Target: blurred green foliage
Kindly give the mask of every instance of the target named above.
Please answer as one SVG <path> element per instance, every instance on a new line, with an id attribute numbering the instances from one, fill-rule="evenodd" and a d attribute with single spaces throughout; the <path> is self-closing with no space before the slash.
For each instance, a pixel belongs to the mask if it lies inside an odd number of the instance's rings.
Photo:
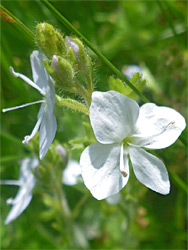
<path id="1" fill-rule="evenodd" d="M 163 1 L 162 3 L 169 20 L 166 19 L 156 1 L 51 1 L 55 8 L 61 13 L 120 70 L 125 65 L 137 64 L 146 69 L 149 76 L 144 89 L 144 93 L 150 101 L 159 105 L 170 106 L 186 117 L 187 77 L 187 66 L 188 54 L 186 41 L 187 37 L 187 5 L 186 1 Z M 133 172 L 128 183 L 121 193 L 121 202 L 115 205 L 110 205 L 105 201 L 96 201 L 82 184 L 71 187 L 65 186 L 64 190 L 70 207 L 75 215 L 74 222 L 78 232 L 78 236 L 82 242 L 82 248 L 93 249 L 185 249 L 187 244 L 186 225 L 186 193 L 178 186 L 176 178 L 171 178 L 171 193 L 167 196 L 160 195 L 147 189 L 135 179 Z M 17 189 L 15 186 L 1 186 L 1 249 L 76 249 L 66 245 L 66 227 L 59 229 L 54 226 L 54 214 L 50 207 L 48 198 L 40 193 L 36 186 L 31 204 L 16 220 L 7 226 L 3 224 L 10 208 L 6 204 L 6 199 L 16 196 Z M 37 91 L 26 84 L 21 80 L 13 77 L 9 71 L 9 65 L 13 66 L 16 72 L 20 72 L 31 78 L 31 71 L 29 57 L 32 51 L 37 48 L 35 42 L 24 30 L 19 28 L 17 23 L 11 23 L 1 20 L 1 107 L 6 108 L 37 100 L 41 97 Z M 23 137 L 31 131 L 35 122 L 39 106 L 36 105 L 1 115 L 1 179 L 17 179 L 19 175 L 19 164 L 18 160 L 31 155 L 30 150 L 21 143 Z M 53 25 L 61 32 L 67 35 L 74 35 L 69 32 L 40 1 L 8 1 L 2 0 L 2 4 L 31 30 L 35 33 L 35 27 L 40 22 L 47 22 Z M 67 142 L 86 135 L 80 118 L 81 114 L 64 109 L 63 117 L 58 119 L 58 131 L 55 138 L 68 149 L 72 144 Z M 172 176 L 177 176 L 186 183 L 187 172 L 186 149 L 178 140 L 174 145 L 158 153 L 165 163 Z M 96 56 L 93 52 L 87 49 L 95 65 L 95 90 L 108 91 L 109 76 L 116 77 Z M 75 147 L 77 149 L 71 151 L 70 157 L 79 160 L 79 156 L 83 148 Z M 177 37 L 172 32 L 171 23 L 176 31 Z"/>

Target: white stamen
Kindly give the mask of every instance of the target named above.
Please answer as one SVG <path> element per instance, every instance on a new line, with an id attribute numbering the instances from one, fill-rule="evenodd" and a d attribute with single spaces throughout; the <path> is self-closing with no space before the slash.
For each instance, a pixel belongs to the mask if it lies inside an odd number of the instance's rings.
<path id="1" fill-rule="evenodd" d="M 6 112 L 14 110 L 21 108 L 23 108 L 27 106 L 29 106 L 35 104 L 46 102 L 43 100 L 39 100 L 41 101 L 38 101 L 30 103 L 24 104 L 19 106 L 11 107 L 13 108 L 2 109 L 2 112 Z"/>
<path id="2" fill-rule="evenodd" d="M 15 185 L 20 186 L 21 184 L 22 183 L 18 180 L 0 180 L 0 185 Z"/>
<path id="3" fill-rule="evenodd" d="M 30 140 L 34 137 L 38 130 L 40 126 L 43 116 L 42 114 L 41 117 L 40 115 L 35 126 L 31 134 L 24 137 L 24 140 L 21 142 L 24 144 L 28 144 Z"/>
<path id="4" fill-rule="evenodd" d="M 14 71 L 13 67 L 10 66 L 9 68 L 11 73 L 14 77 L 19 77 L 31 86 L 38 90 L 43 96 L 47 96 L 46 95 L 45 91 L 40 88 L 37 84 L 32 81 L 27 77 L 22 74 L 18 73 Z"/>
<path id="5" fill-rule="evenodd" d="M 125 177 L 129 174 L 124 170 L 124 147 L 122 143 L 121 147 L 120 156 L 120 170 L 123 176 Z"/>
<path id="6" fill-rule="evenodd" d="M 121 170 L 121 174 L 122 173 L 124 177 L 127 177 L 128 173 L 124 170 Z"/>
<path id="7" fill-rule="evenodd" d="M 19 74 L 15 72 L 12 66 L 10 66 L 9 69 L 11 73 L 14 77 L 19 77 Z"/>
<path id="8" fill-rule="evenodd" d="M 26 135 L 28 136 L 25 136 L 23 141 L 21 142 L 25 145 L 28 144 L 30 140 L 30 136 Z"/>
<path id="9" fill-rule="evenodd" d="M 6 203 L 10 205 L 13 205 L 14 203 L 14 199 L 12 198 L 10 198 L 6 200 Z"/>

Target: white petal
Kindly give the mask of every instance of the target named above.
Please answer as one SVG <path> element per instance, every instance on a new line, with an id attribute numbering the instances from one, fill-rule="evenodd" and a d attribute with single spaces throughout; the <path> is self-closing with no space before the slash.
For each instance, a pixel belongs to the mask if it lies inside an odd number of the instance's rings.
<path id="1" fill-rule="evenodd" d="M 101 143 L 108 144 L 120 142 L 134 129 L 134 126 L 138 116 L 139 109 L 138 105 L 134 100 L 130 99 L 119 93 L 114 91 L 109 91 L 107 92 L 94 92 L 92 95 L 92 101 L 90 109 L 90 116 L 91 124 L 93 128 L 96 139 Z"/>
<path id="2" fill-rule="evenodd" d="M 128 177 L 125 178 L 122 174 L 120 170 L 120 145 L 118 144 L 105 145 L 97 143 L 86 148 L 81 155 L 80 163 L 82 176 L 85 184 L 95 198 L 99 200 L 104 199 L 113 195 L 117 193 L 126 185 Z"/>
<path id="3" fill-rule="evenodd" d="M 147 187 L 151 189 L 156 192 L 163 194 L 168 194 L 170 190 L 170 184 L 169 180 L 168 173 L 164 164 L 161 160 L 151 154 L 140 148 L 129 148 L 130 159 L 133 167 L 134 172 L 138 180 Z"/>
<path id="4" fill-rule="evenodd" d="M 68 164 L 63 172 L 62 180 L 63 184 L 68 185 L 73 185 L 77 184 L 79 177 L 81 177 L 81 170 L 80 166 L 78 162 L 73 160 L 70 160 L 68 163 Z"/>
<path id="5" fill-rule="evenodd" d="M 7 224 L 11 222 L 15 219 L 26 209 L 30 202 L 32 198 L 32 195 L 30 194 L 26 196 L 22 201 L 23 202 L 20 202 L 14 205 L 13 206 L 8 215 L 5 221 L 5 224 Z"/>
<path id="6" fill-rule="evenodd" d="M 35 177 L 31 171 L 31 169 L 33 169 L 37 167 L 39 163 L 37 158 L 26 158 L 21 162 L 20 177 L 19 182 L 20 180 L 21 185 L 17 194 L 15 198 L 13 199 L 9 199 L 9 203 L 10 203 L 10 201 L 13 206 L 8 215 L 5 221 L 5 225 L 9 223 L 18 217 L 26 208 L 29 204 L 32 198 L 32 191 L 35 185 Z"/>
<path id="7" fill-rule="evenodd" d="M 36 84 L 45 92 L 46 92 L 46 89 L 49 84 L 50 78 L 49 78 L 46 70 L 44 66 L 43 61 L 44 57 L 43 54 L 36 50 L 34 51 L 33 51 L 30 57 L 31 64 L 32 70 L 33 79 Z"/>
<path id="8" fill-rule="evenodd" d="M 56 133 L 57 127 L 56 119 L 54 115 L 49 116 L 47 112 L 45 112 L 43 116 L 40 128 L 40 151 L 39 156 L 40 154 L 40 159 L 43 159 L 47 152 L 54 138 Z"/>
<path id="9" fill-rule="evenodd" d="M 55 102 L 55 90 L 53 84 L 49 84 L 49 85 L 46 89 L 46 98 L 45 98 L 47 105 L 48 110 L 47 111 L 49 116 L 51 116 L 53 113 Z"/>
<path id="10" fill-rule="evenodd" d="M 134 144 L 141 145 L 147 148 L 158 149 L 167 147 L 174 143 L 184 129 L 186 125 L 185 120 L 182 115 L 173 109 L 166 107 L 159 107 L 152 103 L 148 103 L 143 105 L 140 109 L 139 115 L 138 119 L 136 123 Z"/>
<path id="11" fill-rule="evenodd" d="M 44 96 L 45 96 L 45 92 L 38 86 L 36 85 L 38 84 L 36 84 L 27 77 L 22 74 L 18 73 L 14 71 L 13 67 L 9 67 L 10 71 L 11 72 L 13 76 L 18 77 L 19 77 L 25 81 L 27 83 L 36 89 Z"/>
<path id="12" fill-rule="evenodd" d="M 20 176 L 20 180 L 22 183 L 26 183 L 27 179 L 28 180 L 30 181 L 30 177 L 33 177 L 33 174 L 31 170 L 35 169 L 39 164 L 39 162 L 37 158 L 26 158 L 21 161 Z"/>

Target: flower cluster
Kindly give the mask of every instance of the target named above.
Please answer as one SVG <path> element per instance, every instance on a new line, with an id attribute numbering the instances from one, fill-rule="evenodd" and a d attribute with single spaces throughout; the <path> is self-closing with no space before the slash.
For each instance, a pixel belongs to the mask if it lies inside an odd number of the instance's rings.
<path id="1" fill-rule="evenodd" d="M 33 81 L 22 74 L 15 72 L 11 66 L 10 71 L 14 77 L 19 77 L 34 88 L 37 89 L 42 96 L 42 100 L 37 101 L 10 108 L 3 109 L 3 113 L 9 111 L 35 104 L 41 103 L 37 118 L 37 121 L 31 134 L 24 137 L 23 143 L 26 144 L 35 136 L 39 129 L 40 135 L 39 158 L 42 160 L 47 153 L 56 133 L 57 127 L 56 119 L 54 113 L 54 106 L 61 102 L 60 97 L 55 95 L 55 90 L 54 85 L 72 96 L 72 94 L 81 96 L 84 104 L 76 100 L 70 99 L 63 103 L 75 109 L 87 114 L 89 108 L 89 115 L 91 124 L 97 143 L 91 145 L 85 148 L 80 157 L 80 167 L 76 161 L 69 161 L 67 167 L 63 173 L 62 180 L 63 184 L 68 185 L 76 185 L 81 174 L 86 186 L 97 200 L 107 199 L 112 204 L 119 202 L 120 198 L 119 191 L 128 183 L 130 172 L 130 167 L 132 166 L 134 174 L 140 182 L 150 189 L 164 195 L 168 194 L 170 190 L 170 183 L 167 170 L 163 162 L 158 158 L 147 151 L 154 149 L 162 149 L 167 147 L 174 143 L 186 126 L 185 119 L 176 110 L 166 107 L 159 107 L 153 103 L 147 103 L 139 107 L 136 101 L 127 97 L 133 98 L 132 89 L 125 89 L 124 83 L 119 79 L 111 78 L 109 85 L 111 91 L 105 92 L 93 91 L 93 68 L 91 59 L 87 54 L 83 43 L 76 37 L 67 37 L 65 38 L 49 24 L 43 23 L 37 25 L 37 34 L 39 47 L 44 54 L 38 51 L 33 51 L 30 57 L 32 71 Z M 31 171 L 39 165 L 38 159 L 28 159 L 22 160 L 20 178 L 18 182 L 20 188 L 15 199 L 9 199 L 8 203 L 13 205 L 5 223 L 9 223 L 22 213 L 32 199 L 32 190 L 35 184 L 35 179 Z M 124 68 L 123 72 L 131 82 L 140 92 L 146 81 L 140 79 L 142 72 L 141 68 L 133 64 L 132 66 Z M 66 165 L 67 161 L 63 151 L 59 148 L 60 152 Z"/>

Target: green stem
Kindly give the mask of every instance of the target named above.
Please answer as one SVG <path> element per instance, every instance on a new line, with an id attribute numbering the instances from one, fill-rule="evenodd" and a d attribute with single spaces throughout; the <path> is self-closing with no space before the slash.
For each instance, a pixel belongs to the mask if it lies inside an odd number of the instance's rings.
<path id="1" fill-rule="evenodd" d="M 79 202 L 78 202 L 76 206 L 72 212 L 72 218 L 74 218 L 75 219 L 78 215 L 80 211 L 80 209 L 84 203 L 85 203 L 88 198 L 90 194 L 89 192 L 86 192 Z"/>
<path id="2" fill-rule="evenodd" d="M 76 82 L 75 84 L 76 88 L 81 95 L 82 93 L 82 95 L 86 100 L 89 108 L 91 104 L 91 96 L 88 91 L 85 90 L 80 84 Z"/>
<path id="3" fill-rule="evenodd" d="M 55 102 L 58 107 L 64 106 L 69 108 L 73 110 L 76 110 L 83 113 L 87 115 L 89 115 L 89 112 L 85 105 L 84 105 L 81 103 L 75 100 L 68 98 L 61 98 L 60 96 L 56 95 L 55 98 Z"/>
<path id="4" fill-rule="evenodd" d="M 62 189 L 61 175 L 57 175 L 54 170 L 55 169 L 51 169 L 51 185 L 53 189 L 56 201 L 57 201 L 58 207 L 58 213 L 56 217 L 57 223 L 59 224 L 59 228 L 60 228 L 62 232 L 62 236 L 65 237 L 63 228 L 66 227 L 67 235 L 66 234 L 67 237 L 68 245 L 70 245 L 72 241 L 72 237 L 74 233 L 72 215 L 71 217 L 71 212 L 68 205 L 65 195 Z"/>
<path id="5" fill-rule="evenodd" d="M 73 32 L 82 39 L 85 43 L 104 63 L 120 78 L 138 95 L 144 102 L 149 102 L 149 101 L 134 85 L 126 78 L 124 74 L 117 69 L 100 51 L 91 44 L 84 35 L 83 35 L 59 12 L 47 1 L 49 0 L 43 0 L 42 3 L 43 3 L 50 9 L 54 12 L 57 17 L 69 30 Z"/>
<path id="6" fill-rule="evenodd" d="M 93 82 L 89 77 L 87 77 L 88 87 L 88 92 L 91 98 L 92 93 L 94 89 Z"/>

